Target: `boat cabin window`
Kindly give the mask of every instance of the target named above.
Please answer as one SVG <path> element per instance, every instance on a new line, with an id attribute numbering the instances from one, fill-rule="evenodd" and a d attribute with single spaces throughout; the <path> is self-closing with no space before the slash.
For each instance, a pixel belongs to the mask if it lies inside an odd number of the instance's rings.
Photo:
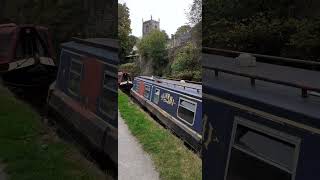
<path id="1" fill-rule="evenodd" d="M 156 88 L 153 96 L 153 102 L 156 104 L 158 104 L 160 96 L 160 89 Z"/>
<path id="2" fill-rule="evenodd" d="M 83 66 L 82 62 L 79 61 L 74 59 L 71 59 L 70 69 L 69 76 L 69 81 L 68 86 L 69 92 L 76 96 L 79 96 L 80 94 L 80 85 L 82 70 Z"/>
<path id="3" fill-rule="evenodd" d="M 179 101 L 177 112 L 177 116 L 184 121 L 191 125 L 193 125 L 195 117 L 197 105 L 195 102 L 182 98 L 180 98 Z"/>
<path id="4" fill-rule="evenodd" d="M 100 109 L 102 112 L 104 114 L 112 119 L 116 118 L 117 114 L 117 75 L 109 72 L 105 72 L 104 74 L 103 85 L 103 89 L 101 97 L 100 105 Z"/>
<path id="5" fill-rule="evenodd" d="M 0 57 L 7 57 L 9 55 L 10 47 L 12 36 L 10 33 L 1 33 L 0 36 Z"/>
<path id="6" fill-rule="evenodd" d="M 138 91 L 139 87 L 140 81 L 136 80 L 134 84 L 133 85 L 133 89 L 136 91 Z"/>
<path id="7" fill-rule="evenodd" d="M 145 85 L 144 96 L 144 97 L 148 99 L 150 94 L 151 88 L 149 85 Z"/>
<path id="8" fill-rule="evenodd" d="M 243 123 L 241 120 L 236 122 L 234 127 L 232 145 L 230 149 L 230 159 L 227 176 L 227 180 L 231 180 L 237 177 L 241 179 L 252 180 L 260 179 L 265 180 L 269 179 L 280 180 L 292 180 L 295 173 L 296 164 L 298 158 L 299 140 L 296 138 L 273 129 L 259 125 L 250 121 Z"/>

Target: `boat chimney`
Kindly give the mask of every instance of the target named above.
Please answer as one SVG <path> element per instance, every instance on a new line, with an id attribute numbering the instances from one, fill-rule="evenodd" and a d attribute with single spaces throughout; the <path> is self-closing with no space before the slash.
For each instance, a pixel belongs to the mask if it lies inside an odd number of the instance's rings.
<path id="1" fill-rule="evenodd" d="M 242 67 L 255 67 L 256 65 L 256 57 L 248 53 L 244 53 L 240 54 L 238 57 L 234 58 L 236 59 L 236 64 Z"/>

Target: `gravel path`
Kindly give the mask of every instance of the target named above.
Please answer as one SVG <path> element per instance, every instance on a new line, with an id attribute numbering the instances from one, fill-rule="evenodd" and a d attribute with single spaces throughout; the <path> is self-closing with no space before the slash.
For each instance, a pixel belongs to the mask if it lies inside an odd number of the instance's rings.
<path id="1" fill-rule="evenodd" d="M 4 165 L 0 162 L 0 180 L 6 180 L 6 178 L 7 180 L 6 175 L 3 169 L 4 169 Z"/>
<path id="2" fill-rule="evenodd" d="M 118 163 L 119 163 L 118 168 L 118 179 L 121 180 L 159 180 L 159 173 L 156 171 L 152 161 L 149 156 L 149 155 L 144 152 L 141 146 L 134 137 L 130 133 L 127 126 L 121 117 L 119 112 L 118 115 L 118 158 L 119 156 Z"/>

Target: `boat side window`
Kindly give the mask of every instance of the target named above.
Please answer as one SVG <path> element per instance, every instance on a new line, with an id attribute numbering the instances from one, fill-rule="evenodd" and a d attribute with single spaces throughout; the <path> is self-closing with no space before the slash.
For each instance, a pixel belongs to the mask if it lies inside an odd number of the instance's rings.
<path id="1" fill-rule="evenodd" d="M 154 94 L 153 98 L 153 102 L 156 104 L 158 104 L 160 96 L 160 89 L 156 88 Z"/>
<path id="2" fill-rule="evenodd" d="M 10 49 L 8 48 L 10 48 L 9 44 L 10 46 L 11 42 L 10 44 L 12 36 L 10 33 L 1 33 L 0 36 L 0 57 L 7 57 L 9 54 Z"/>
<path id="3" fill-rule="evenodd" d="M 149 98 L 151 87 L 149 85 L 145 85 L 144 97 L 147 98 Z"/>
<path id="4" fill-rule="evenodd" d="M 140 83 L 137 79 L 133 85 L 133 89 L 136 91 L 138 91 L 139 87 L 139 83 Z"/>
<path id="5" fill-rule="evenodd" d="M 71 59 L 70 70 L 69 75 L 69 79 L 68 86 L 69 92 L 76 96 L 79 96 L 80 94 L 80 86 L 81 76 L 83 68 L 83 64 L 79 60 L 73 59 Z"/>
<path id="6" fill-rule="evenodd" d="M 109 72 L 105 72 L 104 74 L 103 83 L 103 88 L 100 103 L 100 108 L 101 112 L 112 119 L 116 118 L 117 112 L 117 75 Z"/>
<path id="7" fill-rule="evenodd" d="M 300 139 L 276 130 L 250 121 L 236 116 L 233 131 L 230 153 L 229 167 L 227 167 L 227 180 L 237 177 L 250 180 L 256 179 L 260 179 L 260 175 L 264 175 L 264 179 L 277 179 L 290 180 L 294 177 L 299 153 Z M 240 170 L 243 164 L 256 164 L 256 166 L 244 171 L 244 169 Z M 268 176 L 272 173 L 272 177 Z"/>
<path id="8" fill-rule="evenodd" d="M 179 102 L 177 112 L 177 116 L 182 120 L 186 122 L 191 125 L 193 125 L 195 117 L 197 105 L 195 102 L 182 98 L 179 98 Z"/>

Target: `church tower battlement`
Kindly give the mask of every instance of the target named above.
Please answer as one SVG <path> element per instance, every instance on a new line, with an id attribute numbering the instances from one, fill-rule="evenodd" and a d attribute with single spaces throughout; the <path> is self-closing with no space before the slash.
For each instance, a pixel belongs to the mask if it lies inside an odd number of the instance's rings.
<path id="1" fill-rule="evenodd" d="M 151 19 L 147 21 L 143 21 L 143 20 L 142 18 L 143 26 L 143 34 L 142 32 L 143 36 L 144 36 L 150 33 L 151 31 L 156 30 L 160 30 L 160 18 L 158 21 L 154 20 L 153 19 L 151 15 Z"/>

